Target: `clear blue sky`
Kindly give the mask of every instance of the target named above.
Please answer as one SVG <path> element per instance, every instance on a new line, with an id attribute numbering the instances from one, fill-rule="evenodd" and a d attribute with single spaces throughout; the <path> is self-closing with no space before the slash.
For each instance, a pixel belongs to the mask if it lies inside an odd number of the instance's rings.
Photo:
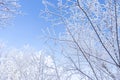
<path id="1" fill-rule="evenodd" d="M 41 34 L 41 29 L 45 29 L 46 27 L 50 27 L 50 25 L 46 22 L 44 21 L 46 20 L 41 19 L 39 15 L 41 9 L 45 8 L 44 7 L 42 4 L 42 2 L 41 2 L 42 0 L 20 0 L 21 7 L 21 11 L 27 14 L 23 16 L 20 15 L 18 16 L 14 19 L 14 25 L 7 26 L 5 29 L 0 30 L 0 40 L 2 40 L 6 42 L 7 42 L 8 45 L 16 47 L 21 47 L 25 44 L 29 44 L 34 47 L 38 49 L 41 49 L 43 45 L 43 39 L 42 41 L 39 37 L 43 34 Z"/>
<path id="2" fill-rule="evenodd" d="M 41 9 L 42 10 L 44 7 L 42 3 L 42 0 L 20 0 L 21 7 L 21 11 L 27 14 L 23 16 L 20 15 L 18 16 L 14 19 L 14 25 L 10 25 L 8 26 L 4 29 L 0 30 L 0 40 L 2 40 L 6 42 L 7 42 L 8 45 L 16 47 L 21 47 L 26 44 L 28 44 L 35 48 L 40 49 L 42 48 L 44 44 L 43 43 L 44 41 L 43 40 L 39 38 L 42 35 L 41 30 L 42 29 L 46 29 L 47 27 L 51 27 L 50 24 L 41 18 L 40 18 L 39 14 Z M 60 28 L 56 28 L 56 32 L 60 32 L 62 29 Z M 103 2 L 103 0 L 100 0 L 100 2 Z M 53 0 L 53 1 L 51 0 L 53 2 L 55 1 Z"/>

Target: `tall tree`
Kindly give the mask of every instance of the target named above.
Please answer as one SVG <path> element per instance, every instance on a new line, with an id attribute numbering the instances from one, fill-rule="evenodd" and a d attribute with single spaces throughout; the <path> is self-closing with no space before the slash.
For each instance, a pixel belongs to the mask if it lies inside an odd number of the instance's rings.
<path id="1" fill-rule="evenodd" d="M 77 74 L 82 78 L 80 79 L 87 80 L 119 80 L 120 78 L 120 21 L 119 23 L 120 17 L 120 1 L 118 0 L 58 0 L 58 2 L 51 2 L 48 0 L 43 0 L 43 4 L 45 5 L 45 10 L 41 13 L 44 17 L 46 19 L 52 22 L 52 24 L 63 27 L 66 31 L 62 33 L 65 33 L 59 37 L 55 37 L 51 36 L 49 38 L 60 41 L 59 42 L 63 53 L 62 53 L 68 60 L 67 59 L 68 64 L 66 64 L 67 68 L 67 70 L 71 73 L 69 76 L 69 80 L 72 75 Z"/>
<path id="2" fill-rule="evenodd" d="M 42 51 L 37 51 L 33 48 L 29 47 L 31 46 L 26 45 L 20 49 L 15 48 L 11 48 L 6 45 L 5 44 L 0 42 L 1 46 L 0 44 L 0 54 L 1 52 L 0 61 L 0 80 L 59 80 L 57 74 L 55 73 L 60 73 L 60 71 L 62 71 L 59 66 L 58 68 L 56 64 L 55 66 L 55 62 L 54 62 L 52 57 L 48 55 L 47 55 Z M 59 72 L 57 72 L 58 70 L 56 69 L 59 69 Z"/>

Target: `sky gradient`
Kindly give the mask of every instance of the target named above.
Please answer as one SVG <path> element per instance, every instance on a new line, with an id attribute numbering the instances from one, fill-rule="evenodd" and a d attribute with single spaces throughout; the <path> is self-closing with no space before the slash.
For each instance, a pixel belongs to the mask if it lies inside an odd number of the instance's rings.
<path id="1" fill-rule="evenodd" d="M 42 34 L 41 29 L 46 29 L 46 28 L 51 26 L 44 20 L 39 16 L 40 10 L 44 9 L 44 7 L 41 0 L 20 0 L 21 7 L 20 10 L 26 15 L 17 15 L 15 19 L 14 18 L 13 23 L 14 25 L 5 26 L 7 27 L 5 28 L 0 30 L 0 40 L 5 41 L 8 45 L 12 46 L 11 45 L 16 47 L 20 47 L 26 44 L 30 44 L 29 45 L 34 47 L 38 49 L 41 49 L 44 44 L 43 45 L 43 40 L 40 39 L 40 37 Z"/>
<path id="2" fill-rule="evenodd" d="M 28 45 L 35 47 L 33 48 L 39 49 L 43 48 L 44 42 L 44 40 L 40 38 L 42 35 L 41 29 L 42 30 L 43 30 L 47 28 L 47 27 L 49 28 L 51 27 L 50 23 L 46 21 L 39 16 L 40 11 L 44 9 L 44 5 L 42 4 L 42 0 L 19 0 L 19 2 L 21 6 L 20 10 L 26 15 L 17 15 L 15 19 L 14 17 L 14 20 L 12 20 L 14 25 L 5 26 L 7 27 L 3 29 L 0 29 L 0 40 L 1 40 L 7 43 L 8 45 L 18 47 L 22 47 L 23 45 L 30 44 Z M 61 27 L 55 27 L 55 32 L 57 32 L 58 33 L 63 31 L 63 27 L 59 26 Z M 57 3 L 56 2 L 56 0 L 55 1 L 55 2 L 53 1 L 55 0 L 50 1 L 53 3 Z M 102 3 L 103 3 L 103 0 L 98 0 Z"/>

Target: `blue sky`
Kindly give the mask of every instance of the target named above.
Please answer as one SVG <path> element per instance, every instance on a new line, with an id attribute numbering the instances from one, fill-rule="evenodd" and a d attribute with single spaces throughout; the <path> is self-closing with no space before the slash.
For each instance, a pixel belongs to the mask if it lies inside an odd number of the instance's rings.
<path id="1" fill-rule="evenodd" d="M 23 15 L 19 15 L 15 18 L 13 23 L 15 24 L 13 25 L 6 26 L 6 28 L 1 30 L 0 31 L 0 40 L 7 42 L 7 44 L 11 46 L 20 47 L 26 44 L 28 44 L 38 49 L 41 49 L 42 48 L 44 44 L 43 43 L 44 41 L 40 39 L 41 34 L 42 36 L 41 29 L 46 29 L 44 28 L 50 27 L 49 23 L 44 20 L 39 16 L 40 10 L 42 10 L 44 7 L 42 3 L 42 0 L 20 0 L 21 7 L 21 11 L 25 13 L 27 15 L 21 16 Z"/>
<path id="2" fill-rule="evenodd" d="M 37 49 L 42 49 L 44 44 L 44 40 L 42 39 L 40 39 L 40 37 L 42 34 L 41 29 L 46 29 L 48 27 L 50 28 L 51 27 L 49 23 L 48 22 L 44 20 L 39 16 L 40 10 L 44 9 L 44 5 L 42 4 L 42 0 L 21 0 L 19 1 L 21 5 L 21 6 L 20 10 L 26 14 L 27 15 L 21 16 L 23 15 L 19 15 L 13 20 L 14 25 L 10 25 L 5 27 L 7 28 L 0 30 L 0 40 L 1 40 L 7 43 L 8 45 L 16 47 L 21 47 L 26 44 L 28 44 Z M 63 27 L 59 28 L 61 27 L 57 28 L 56 29 L 55 31 L 57 32 L 57 33 L 63 30 Z M 103 2 L 103 0 L 99 0 L 102 2 Z M 54 1 L 55 0 L 51 1 L 54 2 Z"/>

